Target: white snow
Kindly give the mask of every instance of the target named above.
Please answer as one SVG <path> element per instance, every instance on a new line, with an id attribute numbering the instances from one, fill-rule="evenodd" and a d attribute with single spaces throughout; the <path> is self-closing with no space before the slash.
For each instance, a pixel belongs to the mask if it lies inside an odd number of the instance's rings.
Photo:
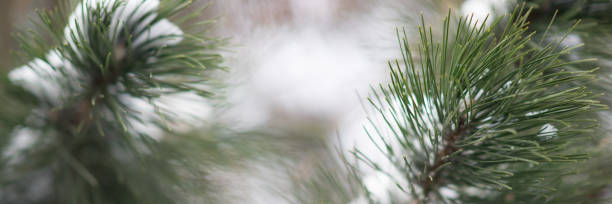
<path id="1" fill-rule="evenodd" d="M 49 102 L 56 106 L 61 104 L 74 93 L 82 90 L 80 83 L 87 82 L 86 76 L 77 69 L 56 50 L 52 50 L 43 58 L 37 58 L 25 65 L 17 68 L 9 73 L 9 79 L 15 84 L 23 87 L 43 101 Z M 159 0 L 127 0 L 119 2 L 111 21 L 109 37 L 117 40 L 124 25 L 135 26 L 136 32 L 143 31 L 141 35 L 135 36 L 134 47 L 140 46 L 151 39 L 167 36 L 149 43 L 142 48 L 157 46 L 176 45 L 182 41 L 183 32 L 179 27 L 166 19 L 162 19 L 154 23 L 157 14 L 155 13 L 159 6 Z M 151 104 L 166 108 L 175 105 L 180 105 L 180 112 L 177 116 L 186 115 L 182 118 L 167 118 L 178 121 L 170 125 L 180 124 L 176 128 L 185 129 L 185 123 L 193 125 L 208 113 L 208 106 L 204 106 L 202 100 L 195 100 L 192 94 L 183 94 L 172 98 L 164 97 L 158 100 L 145 101 L 126 95 L 122 96 L 125 102 L 135 109 L 137 115 L 144 121 L 129 121 L 136 132 L 146 134 L 154 138 L 160 138 L 164 132 L 151 122 L 161 120 Z M 77 45 L 90 39 L 81 39 L 81 36 L 86 36 L 87 26 L 86 22 L 92 10 L 100 6 L 107 12 L 111 11 L 110 6 L 115 5 L 116 0 L 87 0 L 77 6 L 69 18 L 68 24 L 64 29 L 65 43 L 77 50 Z M 33 138 L 22 135 L 32 133 L 22 129 L 11 134 L 16 138 L 16 149 L 24 148 L 33 142 L 27 142 Z M 140 22 L 136 21 L 147 14 L 151 14 Z M 14 153 L 14 150 L 10 150 L 4 154 Z M 184 110 L 194 107 L 198 109 Z M 187 121 L 183 124 L 179 121 Z"/>

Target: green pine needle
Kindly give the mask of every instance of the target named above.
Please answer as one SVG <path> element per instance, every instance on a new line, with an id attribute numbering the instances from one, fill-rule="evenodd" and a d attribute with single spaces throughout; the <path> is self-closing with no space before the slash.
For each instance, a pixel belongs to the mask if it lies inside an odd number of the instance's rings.
<path id="1" fill-rule="evenodd" d="M 414 47 L 407 42 L 406 32 L 397 35 L 402 49 L 402 59 L 389 62 L 391 82 L 374 89 L 369 101 L 377 112 L 366 131 L 371 140 L 387 158 L 394 168 L 387 170 L 357 149 L 354 153 L 356 157 L 376 170 L 382 172 L 398 183 L 408 183 L 417 187 L 411 194 L 412 198 L 422 203 L 453 203 L 455 198 L 447 198 L 437 191 L 444 187 L 460 192 L 467 187 L 476 187 L 482 192 L 506 190 L 518 194 L 533 194 L 543 198 L 554 190 L 553 179 L 576 163 L 589 157 L 581 148 L 567 148 L 569 144 L 583 140 L 595 121 L 580 120 L 580 115 L 607 108 L 596 100 L 597 96 L 584 87 L 577 86 L 575 82 L 590 82 L 594 77 L 592 71 L 569 71 L 563 68 L 569 64 L 582 63 L 585 59 L 568 62 L 559 59 L 575 48 L 560 47 L 560 41 L 543 45 L 538 49 L 529 48 L 534 33 L 529 33 L 527 18 L 531 10 L 521 6 L 506 18 L 498 18 L 489 26 L 470 17 L 460 18 L 453 29 L 450 15 L 444 20 L 441 39 L 433 39 L 433 32 L 423 24 L 418 29 L 421 41 Z M 501 28 L 501 22 L 508 22 Z"/>

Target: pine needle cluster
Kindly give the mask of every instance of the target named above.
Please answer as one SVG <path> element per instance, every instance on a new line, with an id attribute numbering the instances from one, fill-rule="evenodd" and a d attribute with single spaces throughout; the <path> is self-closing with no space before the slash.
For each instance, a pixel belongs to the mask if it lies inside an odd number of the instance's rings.
<path id="1" fill-rule="evenodd" d="M 401 191 L 409 195 L 417 203 L 460 203 L 466 200 L 470 203 L 491 202 L 491 198 L 502 198 L 501 202 L 515 203 L 544 202 L 550 199 L 550 195 L 565 184 L 560 178 L 575 171 L 578 163 L 590 157 L 584 149 L 574 144 L 583 143 L 598 121 L 580 116 L 607 107 L 596 100 L 598 96 L 585 87 L 576 85 L 591 81 L 597 68 L 586 70 L 566 70 L 566 66 L 592 61 L 592 59 L 566 61 L 559 59 L 577 47 L 562 46 L 563 39 L 543 44 L 538 48 L 530 47 L 530 43 L 538 42 L 529 30 L 527 19 L 531 10 L 518 6 L 511 15 L 497 19 L 489 26 L 470 17 L 460 18 L 455 24 L 449 16 L 444 20 L 441 40 L 433 39 L 432 31 L 423 24 L 419 29 L 420 42 L 413 48 L 407 41 L 405 32 L 398 36 L 402 50 L 402 59 L 389 63 L 391 82 L 375 89 L 368 101 L 377 113 L 369 119 L 371 123 L 366 130 L 371 140 L 392 166 L 388 168 L 357 149 L 353 153 L 361 162 L 390 177 Z"/>
<path id="2" fill-rule="evenodd" d="M 207 37 L 208 21 L 201 21 L 201 12 L 205 7 L 193 10 L 193 1 L 126 0 L 86 0 L 79 3 L 64 3 L 55 9 L 38 11 L 38 19 L 32 23 L 43 30 L 26 32 L 17 36 L 23 51 L 20 56 L 31 61 L 24 66 L 14 70 L 8 75 L 11 82 L 26 89 L 35 101 L 28 116 L 3 138 L 12 138 L 3 155 L 1 164 L 2 168 L 0 202 L 7 203 L 172 203 L 192 199 L 186 192 L 199 190 L 206 187 L 206 182 L 194 182 L 186 178 L 202 180 L 206 173 L 189 161 L 181 152 L 162 144 L 160 137 L 170 133 L 172 126 L 181 121 L 171 108 L 161 105 L 160 97 L 188 93 L 204 98 L 212 97 L 214 88 L 209 84 L 211 71 L 220 69 L 221 57 L 218 51 L 224 40 Z M 162 132 L 157 135 L 151 134 L 150 129 L 157 129 Z"/>

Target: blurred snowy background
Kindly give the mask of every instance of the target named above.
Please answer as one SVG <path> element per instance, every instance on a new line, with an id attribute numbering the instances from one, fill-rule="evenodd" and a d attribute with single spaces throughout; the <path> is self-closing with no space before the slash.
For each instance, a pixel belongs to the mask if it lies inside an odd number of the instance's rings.
<path id="1" fill-rule="evenodd" d="M 362 104 L 371 87 L 387 80 L 387 61 L 400 56 L 394 29 L 406 26 L 407 32 L 413 33 L 422 13 L 427 22 L 438 23 L 451 7 L 454 12 L 468 14 L 473 12 L 475 17 L 483 19 L 488 13 L 500 14 L 505 11 L 506 1 L 482 0 L 453 1 L 447 0 L 217 0 L 207 11 L 207 17 L 214 17 L 218 20 L 214 31 L 216 35 L 229 38 L 228 51 L 224 53 L 229 71 L 223 75 L 227 86 L 225 108 L 210 110 L 201 108 L 202 104 L 173 104 L 187 111 L 196 112 L 212 123 L 227 126 L 237 131 L 264 131 L 280 135 L 290 141 L 293 137 L 300 138 L 290 153 L 292 159 L 281 159 L 277 162 L 254 161 L 239 169 L 219 169 L 217 173 L 211 175 L 212 179 L 226 187 L 219 196 L 240 203 L 282 203 L 288 200 L 278 196 L 279 192 L 292 188 L 292 180 L 306 180 L 314 175 L 323 158 L 330 158 L 323 162 L 338 163 L 334 148 L 348 149 L 358 145 L 363 151 L 372 150 L 370 154 L 377 154 L 362 130 L 365 120 L 365 113 Z M 34 16 L 34 8 L 48 8 L 57 4 L 57 0 L 4 0 L 0 11 L 0 48 L 0 64 L 2 73 L 19 64 L 9 54 L 9 50 L 18 47 L 9 35 L 17 28 L 27 28 L 27 18 Z M 379 175 L 372 175 L 364 180 L 373 194 L 385 200 L 387 189 L 394 188 L 394 184 Z"/>

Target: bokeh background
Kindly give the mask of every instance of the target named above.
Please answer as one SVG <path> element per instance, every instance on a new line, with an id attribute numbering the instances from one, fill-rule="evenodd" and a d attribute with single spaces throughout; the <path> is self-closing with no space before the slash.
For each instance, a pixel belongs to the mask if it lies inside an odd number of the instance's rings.
<path id="1" fill-rule="evenodd" d="M 220 74 L 226 86 L 222 99 L 215 106 L 192 103 L 174 104 L 179 108 L 198 113 L 204 120 L 201 130 L 188 129 L 183 132 L 207 131 L 212 126 L 228 127 L 247 136 L 264 135 L 253 151 L 265 151 L 277 148 L 273 156 L 262 156 L 243 162 L 239 165 L 221 166 L 213 169 L 209 179 L 221 186 L 216 196 L 228 202 L 245 203 L 281 203 L 289 201 L 299 202 L 300 197 L 325 195 L 325 187 L 319 187 L 321 192 L 309 192 L 308 186 L 323 185 L 316 179 L 331 169 L 343 169 L 336 150 L 350 149 L 355 146 L 372 155 L 377 154 L 362 130 L 367 113 L 362 106 L 371 86 L 387 81 L 387 60 L 400 57 L 395 34 L 396 29 L 406 26 L 409 36 L 417 36 L 413 33 L 422 13 L 426 22 L 435 25 L 447 14 L 449 8 L 460 14 L 473 14 L 482 20 L 488 13 L 494 16 L 506 13 L 512 1 L 500 0 L 469 0 L 465 1 L 447 0 L 217 0 L 212 3 L 204 16 L 217 20 L 213 34 L 229 38 L 224 54 L 229 72 Z M 2 0 L 0 11 L 0 68 L 3 74 L 22 63 L 10 54 L 11 50 L 19 48 L 10 34 L 29 27 L 28 18 L 34 17 L 35 9 L 52 8 L 59 0 Z M 383 176 L 373 173 L 363 179 L 370 190 L 384 202 L 388 191 L 395 189 L 394 184 Z M 351 195 L 351 188 L 327 178 L 331 186 L 338 185 L 335 190 Z"/>

